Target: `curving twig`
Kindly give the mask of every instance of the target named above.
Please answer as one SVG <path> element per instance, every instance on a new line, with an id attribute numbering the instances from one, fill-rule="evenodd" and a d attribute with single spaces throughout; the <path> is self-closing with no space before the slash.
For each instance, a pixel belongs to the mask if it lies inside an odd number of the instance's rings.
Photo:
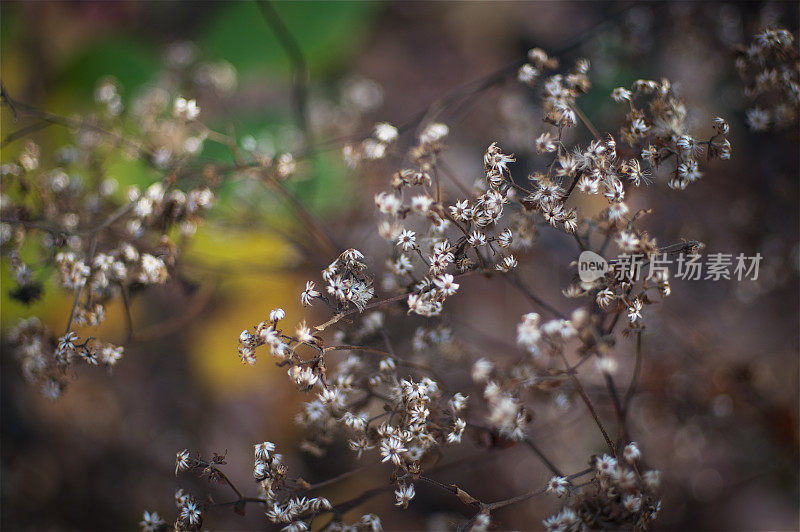
<path id="1" fill-rule="evenodd" d="M 294 104 L 295 119 L 299 128 L 304 134 L 307 150 L 313 150 L 313 144 L 307 114 L 307 88 L 309 77 L 306 59 L 298 42 L 287 27 L 271 2 L 267 0 L 257 0 L 256 2 L 266 22 L 270 27 L 289 58 L 292 71 L 292 89 Z"/>

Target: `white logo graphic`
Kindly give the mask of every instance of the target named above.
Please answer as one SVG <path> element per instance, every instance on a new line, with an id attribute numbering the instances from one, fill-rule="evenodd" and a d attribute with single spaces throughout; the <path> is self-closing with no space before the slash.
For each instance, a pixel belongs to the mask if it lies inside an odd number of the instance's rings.
<path id="1" fill-rule="evenodd" d="M 609 268 L 608 262 L 601 256 L 596 253 L 587 250 L 582 252 L 579 257 L 578 266 L 578 272 L 580 279 L 584 282 L 592 282 L 602 277 L 608 272 Z"/>

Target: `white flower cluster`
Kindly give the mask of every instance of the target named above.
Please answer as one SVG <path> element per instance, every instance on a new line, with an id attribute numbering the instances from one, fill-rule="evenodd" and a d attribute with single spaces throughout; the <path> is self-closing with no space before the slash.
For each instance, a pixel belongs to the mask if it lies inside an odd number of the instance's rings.
<path id="1" fill-rule="evenodd" d="M 682 190 L 702 177 L 703 173 L 699 167 L 698 156 L 706 153 L 709 160 L 715 158 L 726 160 L 731 156 L 731 145 L 726 136 L 729 129 L 727 122 L 721 117 L 715 118 L 712 125 L 715 133 L 709 140 L 701 140 L 692 136 L 688 131 L 687 118 L 688 113 L 685 104 L 675 96 L 671 82 L 665 78 L 659 81 L 640 79 L 633 83 L 631 89 L 617 88 L 611 95 L 615 101 L 628 103 L 630 110 L 626 116 L 626 122 L 620 132 L 622 140 L 632 146 L 642 146 L 641 159 L 647 162 L 653 171 L 670 158 L 674 160 L 668 183 L 670 188 Z M 646 174 L 641 172 L 639 161 L 629 160 L 610 165 L 617 173 L 626 177 L 637 186 L 646 179 Z"/>
<path id="2" fill-rule="evenodd" d="M 561 476 L 554 476 L 548 483 L 546 491 L 559 497 L 572 492 L 578 497 L 569 498 L 563 508 L 556 514 L 544 520 L 543 524 L 548 531 L 580 530 L 587 528 L 600 529 L 607 527 L 610 522 L 626 523 L 642 529 L 659 514 L 661 503 L 656 493 L 660 485 L 660 472 L 653 470 L 641 472 L 641 452 L 636 442 L 630 442 L 622 451 L 622 461 L 607 454 L 593 458 L 594 482 L 587 483 L 582 487 L 574 487 L 569 479 Z M 612 516 L 612 509 L 618 515 Z"/>
<path id="3" fill-rule="evenodd" d="M 390 463 L 401 470 L 416 471 L 423 456 L 439 445 L 459 444 L 467 425 L 461 414 L 466 407 L 467 397 L 459 392 L 448 398 L 442 396 L 438 383 L 429 377 L 418 379 L 398 377 L 398 367 L 404 363 L 388 357 L 369 364 L 354 353 L 339 364 L 328 380 L 327 387 L 317 395 L 317 399 L 307 403 L 297 419 L 319 443 L 330 440 L 340 430 L 348 436 L 351 449 L 360 457 L 366 452 L 378 448 L 379 461 Z M 353 385 L 367 378 L 375 396 L 386 398 L 385 408 L 393 413 L 390 420 L 374 424 L 381 416 L 370 418 L 366 410 L 356 411 L 357 405 L 364 405 L 362 393 Z M 401 492 L 406 495 L 413 492 L 408 486 Z"/>
<path id="4" fill-rule="evenodd" d="M 512 440 L 519 441 L 525 438 L 525 429 L 530 420 L 529 414 L 521 401 L 511 392 L 503 389 L 496 381 L 490 381 L 484 386 L 483 395 L 487 402 L 489 411 L 487 418 L 488 422 L 497 429 L 500 434 Z"/>
<path id="5" fill-rule="evenodd" d="M 515 239 L 512 227 L 497 228 L 498 224 L 504 219 L 505 207 L 514 197 L 516 191 L 511 180 L 509 164 L 515 161 L 513 155 L 504 154 L 496 143 L 491 144 L 484 155 L 486 178 L 484 190 L 479 190 L 474 198 L 462 199 L 449 206 L 441 202 L 434 188 L 434 158 L 442 148 L 440 142 L 447 133 L 447 127 L 432 123 L 420 136 L 420 142 L 411 152 L 419 168 L 406 168 L 395 173 L 391 182 L 396 192 L 381 192 L 374 197 L 378 211 L 391 217 L 379 225 L 379 233 L 385 238 L 394 242 L 397 251 L 387 264 L 390 275 L 385 278 L 383 284 L 388 289 L 404 287 L 412 280 L 411 290 L 407 300 L 409 312 L 428 317 L 437 316 L 442 312 L 444 301 L 456 293 L 461 283 L 456 282 L 458 274 L 478 268 L 494 269 L 507 273 L 518 265 L 516 257 L 501 251 L 510 248 Z M 518 218 L 511 218 L 511 223 L 521 233 L 520 248 L 529 245 L 535 232 L 532 224 L 523 222 Z M 412 217 L 421 219 L 426 226 L 424 231 L 405 228 L 401 222 Z M 410 196 L 409 202 L 404 201 L 405 190 L 421 186 L 424 192 Z M 427 271 L 420 280 L 415 280 L 420 263 Z M 456 229 L 460 235 L 454 242 L 445 234 Z"/>
<path id="6" fill-rule="evenodd" d="M 352 302 L 360 311 L 364 310 L 367 304 L 374 296 L 373 279 L 366 274 L 367 266 L 362 260 L 364 256 L 360 251 L 351 248 L 344 252 L 322 272 L 322 277 L 327 283 L 326 290 L 342 308 L 346 308 Z"/>
<path id="7" fill-rule="evenodd" d="M 543 344 L 550 348 L 561 345 L 568 340 L 577 336 L 590 324 L 588 313 L 584 308 L 578 308 L 572 314 L 569 320 L 559 318 L 550 320 L 542 324 L 540 315 L 536 313 L 529 313 L 523 316 L 521 321 L 517 328 L 517 342 L 536 358 L 541 353 Z"/>
<path id="8" fill-rule="evenodd" d="M 285 477 L 287 469 L 280 461 L 280 455 L 273 453 L 270 449 L 274 450 L 274 445 L 268 442 L 264 442 L 255 446 L 256 450 L 256 458 L 254 470 L 254 475 L 260 487 L 260 492 L 267 502 L 266 516 L 272 523 L 288 525 L 282 530 L 308 530 L 307 524 L 300 517 L 309 517 L 329 511 L 333 508 L 330 502 L 324 498 L 291 497 L 283 501 L 276 500 L 275 490 Z"/>
<path id="9" fill-rule="evenodd" d="M 253 332 L 246 330 L 242 331 L 239 337 L 239 341 L 240 345 L 238 351 L 242 362 L 252 365 L 256 364 L 256 348 L 264 345 L 268 346 L 272 355 L 280 360 L 285 360 L 293 356 L 293 349 L 291 345 L 291 339 L 285 338 L 278 327 L 279 321 L 285 317 L 285 312 L 281 309 L 275 309 L 270 312 L 268 321 L 263 321 L 256 325 Z"/>
<path id="10" fill-rule="evenodd" d="M 395 143 L 399 135 L 398 129 L 389 123 L 383 122 L 375 124 L 373 132 L 373 137 L 365 139 L 360 145 L 356 146 L 349 144 L 345 146 L 343 151 L 345 159 L 350 167 L 355 168 L 361 161 L 371 161 L 384 159 L 390 146 Z"/>
<path id="11" fill-rule="evenodd" d="M 9 341 L 14 347 L 24 377 L 27 381 L 38 385 L 45 396 L 51 399 L 56 399 L 61 396 L 67 384 L 66 373 L 75 360 L 79 359 L 88 364 L 96 366 L 101 364 L 108 368 L 114 368 L 124 354 L 124 347 L 91 339 L 82 341 L 75 332 L 69 332 L 57 339 L 52 331 L 37 318 L 33 317 L 19 322 L 10 332 Z M 95 316 L 100 314 L 96 311 Z"/>
<path id="12" fill-rule="evenodd" d="M 557 68 L 558 64 L 557 59 L 550 57 L 542 48 L 535 48 L 528 51 L 528 61 L 521 66 L 518 72 L 518 77 L 519 81 L 533 87 L 537 82 L 543 72 Z"/>
<path id="13" fill-rule="evenodd" d="M 611 376 L 617 370 L 615 325 L 628 322 L 623 334 L 642 333 L 645 306 L 654 302 L 651 289 L 666 297 L 670 293 L 668 273 L 660 273 L 639 283 L 615 260 L 607 273 L 591 281 L 574 280 L 561 292 L 570 299 L 585 298 L 584 304 L 567 314 L 538 296 L 533 277 L 521 267 L 540 227 L 566 238 L 570 246 L 603 255 L 612 243 L 624 252 L 642 254 L 651 262 L 674 246 L 661 247 L 637 222 L 648 210 L 632 212 L 625 201 L 633 187 L 643 186 L 671 158 L 669 186 L 680 189 L 701 176 L 700 159 L 729 159 L 728 124 L 721 117 L 712 121 L 714 135 L 705 141 L 688 132 L 686 107 L 674 96 L 670 82 L 641 80 L 612 92 L 612 98 L 629 109 L 619 138 L 636 149 L 618 152 L 615 136 L 599 133 L 578 107 L 578 97 L 589 89 L 589 61 L 579 59 L 569 71 L 543 77 L 558 64 L 544 52 L 535 48 L 518 74 L 523 83 L 542 87 L 544 128 L 535 141 L 535 150 L 546 159 L 526 180 L 512 176 L 518 158 L 493 141 L 483 153 L 483 176 L 467 189 L 443 162 L 450 128 L 440 123 L 422 124 L 417 140 L 374 201 L 381 218 L 377 233 L 389 243 L 382 277 L 373 278 L 363 252 L 350 247 L 321 272 L 323 282 L 307 281 L 300 295 L 301 306 L 330 311 L 326 322 L 310 327 L 303 320 L 292 332 L 281 325 L 287 314 L 280 308 L 239 337 L 239 355 L 244 363 L 255 364 L 257 347 L 266 346 L 295 385 L 310 397 L 295 418 L 304 435 L 297 447 L 320 458 L 334 441 L 347 441 L 355 457 L 390 466 L 395 505 L 404 509 L 414 502 L 422 475 L 449 448 L 472 438 L 499 447 L 522 441 L 536 452 L 554 475 L 542 491 L 564 498 L 564 508 L 543 523 L 550 530 L 642 528 L 657 514 L 660 503 L 654 493 L 659 474 L 643 471 L 638 444 L 616 449 L 576 369 L 590 359 L 616 394 Z M 524 295 L 537 311 L 525 313 L 516 330 L 522 357 L 496 358 L 452 333 L 441 316 L 468 287 L 466 278 L 476 274 L 501 279 Z M 560 412 L 571 408 L 573 396 L 584 401 L 605 439 L 610 453 L 591 459 L 593 469 L 565 476 L 536 448 L 528 433 L 534 414 L 533 397 L 549 397 Z M 317 514 L 336 509 L 327 500 L 299 497 L 305 481 L 285 482 L 286 470 L 271 443 L 257 445 L 253 476 L 261 485 L 269 519 L 289 530 L 306 530 Z M 399 130 L 381 122 L 361 145 L 345 149 L 348 162 L 374 161 L 394 154 Z M 483 530 L 492 525 L 489 507 L 459 489 L 450 491 L 478 510 L 466 529 Z M 608 204 L 596 215 L 585 219 L 570 200 L 573 193 L 602 196 Z M 334 517 L 329 529 L 380 529 L 380 522 L 367 515 L 351 526 Z M 594 139 L 580 146 L 568 145 L 566 130 L 583 124 Z M 461 193 L 454 197 L 444 178 L 454 181 Z M 625 434 L 624 414 L 617 411 L 620 433 Z M 589 483 L 577 482 L 577 477 L 592 474 Z M 294 493 L 278 501 L 285 489 Z M 678 247 L 689 249 L 695 244 L 686 242 Z"/>
<path id="14" fill-rule="evenodd" d="M 73 294 L 74 303 L 61 349 L 50 350 L 52 333 L 41 324 L 21 323 L 17 337 L 18 355 L 27 379 L 36 384 L 50 397 L 58 397 L 68 382 L 70 364 L 78 357 L 92 365 L 114 366 L 122 356 L 122 348 L 94 340 L 83 342 L 75 349 L 73 326 L 98 326 L 105 320 L 108 304 L 121 298 L 127 307 L 129 295 L 144 286 L 166 283 L 179 250 L 168 235 L 175 226 L 185 236 L 191 235 L 214 202 L 211 188 L 203 186 L 185 192 L 177 188 L 171 176 L 155 182 L 143 192 L 132 186 L 123 197 L 116 194 L 118 183 L 114 178 L 106 178 L 95 188 L 79 177 L 90 162 L 108 155 L 109 146 L 97 135 L 89 137 L 86 130 L 76 126 L 76 146 L 67 146 L 53 156 L 52 166 L 48 168 L 37 145 L 30 141 L 16 161 L 0 167 L 4 193 L 0 206 L 4 220 L 0 226 L 0 244 L 3 254 L 10 257 L 14 277 L 19 286 L 14 296 L 29 304 L 44 291 L 44 276 L 53 273 L 59 285 Z M 111 116 L 123 105 L 113 82 L 105 79 L 97 89 L 97 101 L 107 106 Z M 21 257 L 21 251 L 26 242 L 37 242 L 44 274 L 37 279 Z M 38 193 L 25 196 L 4 185 L 12 178 Z M 125 145 L 132 149 L 138 145 L 132 141 Z"/>
<path id="15" fill-rule="evenodd" d="M 800 57 L 792 32 L 782 28 L 765 28 L 757 34 L 749 45 L 738 46 L 735 66 L 745 84 L 743 92 L 753 106 L 746 110 L 746 123 L 752 131 L 761 132 L 773 129 L 778 130 L 796 127 L 800 118 L 798 107 L 800 103 L 800 69 L 797 64 Z"/>

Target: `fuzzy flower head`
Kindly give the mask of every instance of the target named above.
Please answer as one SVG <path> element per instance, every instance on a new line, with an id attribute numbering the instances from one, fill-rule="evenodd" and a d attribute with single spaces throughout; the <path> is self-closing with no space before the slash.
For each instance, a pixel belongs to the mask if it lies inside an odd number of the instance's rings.
<path id="1" fill-rule="evenodd" d="M 409 503 L 415 496 L 415 491 L 413 483 L 408 485 L 401 484 L 395 492 L 394 492 L 396 500 L 395 505 L 403 508 L 407 508 Z"/>

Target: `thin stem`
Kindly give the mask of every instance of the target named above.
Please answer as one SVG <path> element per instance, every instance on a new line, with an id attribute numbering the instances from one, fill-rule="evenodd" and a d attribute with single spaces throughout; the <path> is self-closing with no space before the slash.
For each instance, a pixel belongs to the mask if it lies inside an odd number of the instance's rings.
<path id="1" fill-rule="evenodd" d="M 489 512 L 524 501 L 536 496 L 541 495 L 547 492 L 547 488 L 539 488 L 517 496 L 487 504 L 481 504 L 481 510 L 477 513 L 469 520 L 461 525 L 457 530 L 464 531 L 470 530 L 480 514 Z M 590 467 L 565 478 L 569 481 L 580 477 L 592 472 L 595 469 Z"/>
<path id="2" fill-rule="evenodd" d="M 546 467 L 555 475 L 564 476 L 561 472 L 544 454 L 532 441 L 529 437 L 526 437 L 525 442 L 534 452 Z M 492 434 L 496 434 L 496 430 L 480 423 L 468 422 L 468 426 L 482 430 Z"/>
<path id="3" fill-rule="evenodd" d="M 86 282 L 85 282 L 76 288 L 72 306 L 66 328 L 65 335 L 71 331 L 72 324 L 78 307 L 79 299 Z M 97 236 L 95 233 L 90 240 L 90 250 L 88 256 L 90 264 L 93 259 L 97 242 Z"/>
<path id="4" fill-rule="evenodd" d="M 490 510 L 494 510 L 523 501 L 546 492 L 546 488 L 536 489 L 520 495 L 485 505 L 485 509 Z M 566 479 L 570 481 L 590 473 L 595 469 L 590 467 L 566 477 Z"/>
<path id="5" fill-rule="evenodd" d="M 485 509 L 490 510 L 494 510 L 520 502 L 524 501 L 533 497 L 539 495 L 546 493 L 546 488 L 541 488 L 511 498 L 499 501 L 485 505 Z"/>
<path id="6" fill-rule="evenodd" d="M 134 334 L 130 303 L 127 286 L 121 283 L 119 285 L 124 308 L 124 312 L 125 316 L 127 333 L 125 344 L 129 343 L 132 339 Z"/>
<path id="7" fill-rule="evenodd" d="M 276 191 L 286 199 L 294 208 L 297 215 L 306 226 L 311 234 L 316 237 L 321 244 L 326 247 L 326 252 L 331 255 L 336 254 L 339 248 L 325 226 L 306 206 L 285 184 L 268 173 L 264 171 L 263 176 L 265 181 Z"/>
<path id="8" fill-rule="evenodd" d="M 138 330 L 134 339 L 136 343 L 142 343 L 161 338 L 184 328 L 195 320 L 197 316 L 205 310 L 212 294 L 211 290 L 201 290 L 198 294 L 194 296 L 188 301 L 186 305 L 187 310 L 178 314 L 173 318 L 169 320 L 160 322 Z"/>
<path id="9" fill-rule="evenodd" d="M 586 250 L 586 246 L 585 245 L 580 238 L 575 232 L 571 233 L 574 239 L 577 243 L 581 252 L 585 251 Z"/>
<path id="10" fill-rule="evenodd" d="M 71 118 L 44 111 L 32 106 L 11 99 L 3 87 L 2 94 L 2 99 L 13 111 L 15 115 L 30 116 L 45 122 L 79 130 L 88 130 L 100 133 L 113 139 L 122 144 L 134 149 L 139 153 L 147 156 L 146 162 L 153 165 L 152 152 L 140 145 L 118 134 L 91 123 L 81 120 Z"/>
<path id="11" fill-rule="evenodd" d="M 4 84 L 0 81 L 0 97 L 3 101 L 7 103 L 12 112 L 14 122 L 18 122 L 18 113 L 16 107 L 14 103 L 8 95 L 7 90 Z"/>
<path id="12" fill-rule="evenodd" d="M 445 176 L 464 194 L 469 198 L 472 194 L 456 177 L 449 167 L 441 158 L 437 158 L 437 164 L 440 165 Z"/>
<path id="13" fill-rule="evenodd" d="M 244 500 L 245 498 L 239 490 L 227 476 L 218 468 L 214 467 L 215 472 L 220 476 L 235 493 L 240 500 Z"/>
<path id="14" fill-rule="evenodd" d="M 391 484 L 378 487 L 367 490 L 360 495 L 354 498 L 344 502 L 336 504 L 331 511 L 334 515 L 334 518 L 340 516 L 362 504 L 364 502 L 379 494 L 392 490 L 395 487 Z"/>
<path id="15" fill-rule="evenodd" d="M 635 365 L 631 381 L 624 397 L 624 408 L 623 410 L 626 414 L 629 410 L 632 399 L 635 394 L 636 388 L 641 371 L 642 359 L 642 330 L 637 331 L 635 355 Z"/>
<path id="16" fill-rule="evenodd" d="M 531 449 L 548 469 L 554 474 L 559 476 L 563 476 L 563 474 L 543 453 L 533 442 L 530 437 L 526 437 L 524 441 Z"/>
<path id="17" fill-rule="evenodd" d="M 432 167 L 435 189 L 435 200 L 437 204 L 440 204 L 441 197 L 440 188 L 440 181 L 436 161 L 435 155 Z"/>
<path id="18" fill-rule="evenodd" d="M 387 350 L 392 358 L 396 358 L 396 355 L 385 327 L 381 326 L 379 330 L 381 335 L 384 340 Z"/>
<path id="19" fill-rule="evenodd" d="M 619 428 L 620 439 L 624 439 L 627 440 L 627 429 L 625 412 L 612 376 L 610 373 L 604 371 L 603 374 L 609 394 L 611 398 Z"/>
<path id="20" fill-rule="evenodd" d="M 220 503 L 213 503 L 208 506 L 211 507 L 222 507 L 233 506 L 238 505 L 243 503 L 251 503 L 266 504 L 267 501 L 264 499 L 252 497 L 245 497 L 233 501 L 229 501 Z"/>
<path id="21" fill-rule="evenodd" d="M 436 377 L 436 372 L 430 367 L 426 365 L 413 362 L 395 356 L 389 352 L 374 348 L 362 346 L 346 345 L 335 346 L 327 347 L 322 350 L 322 353 L 333 351 L 341 351 L 348 350 L 359 351 L 377 354 L 383 356 L 391 358 L 401 365 L 427 371 Z"/>
<path id="22" fill-rule="evenodd" d="M 329 320 L 322 324 L 314 327 L 314 329 L 320 332 L 344 318 L 351 315 L 383 306 L 390 303 L 403 301 L 412 295 L 412 291 L 407 293 L 394 296 L 368 304 L 363 309 L 353 308 L 332 316 Z M 456 275 L 455 278 L 461 278 L 476 274 L 486 274 L 495 273 L 491 270 L 478 269 L 465 272 Z"/>
<path id="23" fill-rule="evenodd" d="M 563 202 L 565 205 L 568 198 L 569 198 L 576 186 L 582 175 L 582 172 L 578 172 L 573 179 L 569 187 L 565 193 L 563 198 Z"/>
<path id="24" fill-rule="evenodd" d="M 615 457 L 616 455 L 616 450 L 614 445 L 600 419 L 598 414 L 595 409 L 583 386 L 574 371 L 568 373 L 569 374 L 579 394 L 589 410 L 591 415 L 603 436 L 610 450 Z M 563 353 L 559 353 L 565 365 L 565 369 L 571 369 Z"/>
<path id="25" fill-rule="evenodd" d="M 37 122 L 17 130 L 11 133 L 5 137 L 0 145 L 0 148 L 4 148 L 15 141 L 25 137 L 53 125 L 51 122 L 40 121 L 42 122 Z"/>
<path id="26" fill-rule="evenodd" d="M 514 273 L 510 273 L 502 276 L 504 280 L 516 288 L 532 302 L 558 318 L 565 319 L 565 315 L 537 296 L 520 280 L 518 275 Z"/>
<path id="27" fill-rule="evenodd" d="M 323 487 L 337 482 L 344 479 L 348 478 L 373 466 L 374 464 L 363 466 L 346 472 L 331 478 L 308 486 L 299 491 L 305 492 L 318 489 Z"/>
<path id="28" fill-rule="evenodd" d="M 454 484 L 448 485 L 434 479 L 421 475 L 420 474 L 419 479 L 456 495 L 457 495 L 460 501 L 467 505 L 480 508 L 486 505 L 477 499 L 476 499 Z"/>
<path id="29" fill-rule="evenodd" d="M 600 134 L 598 130 L 588 118 L 580 109 L 576 104 L 572 104 L 571 106 L 574 111 L 579 118 L 592 134 L 597 141 L 601 140 Z"/>
<path id="30" fill-rule="evenodd" d="M 272 30 L 289 59 L 292 71 L 292 88 L 295 118 L 298 126 L 305 136 L 306 150 L 311 150 L 313 145 L 307 117 L 307 88 L 309 76 L 306 59 L 298 42 L 286 25 L 271 2 L 266 0 L 257 0 L 257 4 L 265 20 Z"/>

